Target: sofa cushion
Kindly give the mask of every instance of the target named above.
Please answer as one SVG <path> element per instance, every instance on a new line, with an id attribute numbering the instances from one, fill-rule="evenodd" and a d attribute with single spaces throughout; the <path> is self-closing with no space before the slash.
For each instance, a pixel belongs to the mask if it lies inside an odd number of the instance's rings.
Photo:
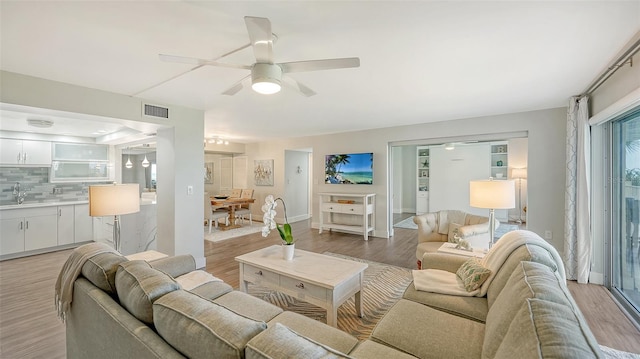
<path id="1" fill-rule="evenodd" d="M 233 291 L 233 288 L 228 284 L 221 282 L 213 281 L 215 282 L 208 282 L 195 288 L 189 291 L 205 299 L 211 300 L 220 297 L 220 296 Z"/>
<path id="2" fill-rule="evenodd" d="M 289 358 L 321 359 L 342 358 L 350 358 L 349 356 L 316 342 L 293 331 L 280 323 L 276 323 L 249 341 L 246 348 L 246 359 L 266 359 Z"/>
<path id="3" fill-rule="evenodd" d="M 391 347 L 383 345 L 373 341 L 369 340 L 364 340 L 348 355 L 352 357 L 360 359 L 411 359 L 415 357 L 406 353 L 401 352 Z"/>
<path id="4" fill-rule="evenodd" d="M 102 253 L 89 258 L 84 264 L 81 270 L 82 275 L 97 287 L 109 294 L 112 295 L 116 294 L 115 278 L 118 267 L 119 264 L 128 261 L 126 257 L 116 253 L 109 252 L 107 253 Z"/>
<path id="5" fill-rule="evenodd" d="M 349 353 L 355 347 L 358 342 L 356 338 L 338 329 L 294 312 L 284 311 L 273 319 L 268 322 L 269 326 L 279 323 L 287 327 L 303 336 L 343 353 Z"/>
<path id="6" fill-rule="evenodd" d="M 283 309 L 251 295 L 238 291 L 232 291 L 213 300 L 213 302 L 226 308 L 234 312 L 254 320 L 267 322 L 283 312 Z"/>
<path id="7" fill-rule="evenodd" d="M 149 325 L 153 323 L 153 310 L 152 305 L 155 300 L 170 292 L 180 289 L 179 284 L 172 278 L 168 275 L 151 267 L 146 261 L 140 260 L 135 260 L 120 264 L 117 271 L 115 281 L 119 300 L 122 306 L 139 320 Z"/>
<path id="8" fill-rule="evenodd" d="M 266 323 L 247 318 L 191 293 L 181 290 L 177 290 L 163 296 L 153 304 L 153 310 L 154 324 L 158 333 L 171 345 L 184 355 L 192 359 L 203 358 L 243 358 L 246 345 L 249 340 L 267 328 Z"/>
<path id="9" fill-rule="evenodd" d="M 567 300 L 561 301 L 563 295 L 562 286 L 555 275 L 550 268 L 542 264 L 531 262 L 523 261 L 516 266 L 505 287 L 495 301 L 488 313 L 485 331 L 485 336 L 483 348 L 483 355 L 489 357 L 493 357 L 501 344 L 515 315 L 522 307 L 526 299 L 541 296 L 545 298 L 561 296 L 558 298 L 562 304 L 569 304 Z"/>
<path id="10" fill-rule="evenodd" d="M 473 320 L 484 323 L 485 322 L 488 310 L 486 297 L 480 297 L 456 296 L 417 290 L 412 281 L 403 294 L 404 299 L 423 304 L 442 311 Z"/>
<path id="11" fill-rule="evenodd" d="M 484 334 L 484 324 L 440 311 L 430 307 L 407 300 L 400 299 L 389 311 L 374 328 L 371 339 L 375 341 L 395 348 L 399 350 L 420 358 L 481 358 L 482 344 Z"/>
<path id="12" fill-rule="evenodd" d="M 490 309 L 497 297 L 505 286 L 511 275 L 520 264 L 521 261 L 532 261 L 546 265 L 554 270 L 557 269 L 555 262 L 552 256 L 547 250 L 535 245 L 523 245 L 511 253 L 511 254 L 505 261 L 494 277 L 487 291 L 488 305 Z"/>
<path id="13" fill-rule="evenodd" d="M 196 270 L 196 265 L 194 257 L 191 255 L 177 255 L 158 259 L 149 262 L 152 268 L 159 270 L 168 274 L 174 278 Z"/>
<path id="14" fill-rule="evenodd" d="M 477 289 L 484 283 L 491 273 L 491 271 L 487 268 L 483 267 L 479 260 L 475 258 L 470 258 L 463 263 L 456 272 L 456 276 L 460 278 L 465 289 L 469 292 L 473 291 Z"/>
<path id="15" fill-rule="evenodd" d="M 604 357 L 597 343 L 586 324 L 574 313 L 573 309 L 569 306 L 535 298 L 525 299 L 521 308 L 516 314 L 494 358 L 499 359 L 523 358 L 523 353 L 531 354 L 530 357 L 543 358 L 600 358 Z"/>

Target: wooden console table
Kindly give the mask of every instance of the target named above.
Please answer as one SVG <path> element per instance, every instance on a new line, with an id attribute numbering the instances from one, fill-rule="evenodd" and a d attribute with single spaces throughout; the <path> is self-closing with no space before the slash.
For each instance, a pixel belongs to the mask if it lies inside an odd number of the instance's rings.
<path id="1" fill-rule="evenodd" d="M 324 229 L 330 230 L 334 229 L 351 232 L 362 233 L 365 241 L 368 240 L 369 232 L 375 231 L 375 194 L 371 193 L 364 194 L 356 193 L 319 193 L 320 199 L 320 214 L 319 233 L 321 234 Z M 350 215 L 346 217 L 357 217 L 352 219 L 347 218 L 339 219 L 340 215 Z"/>

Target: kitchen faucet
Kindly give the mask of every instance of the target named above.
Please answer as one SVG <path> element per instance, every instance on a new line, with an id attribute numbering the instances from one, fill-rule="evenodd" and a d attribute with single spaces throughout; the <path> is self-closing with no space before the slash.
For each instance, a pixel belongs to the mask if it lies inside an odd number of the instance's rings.
<path id="1" fill-rule="evenodd" d="M 27 195 L 26 190 L 21 190 L 20 188 L 21 186 L 19 182 L 16 182 L 16 183 L 13 188 L 13 193 L 14 197 L 18 203 L 18 204 L 22 204 L 24 201 Z"/>

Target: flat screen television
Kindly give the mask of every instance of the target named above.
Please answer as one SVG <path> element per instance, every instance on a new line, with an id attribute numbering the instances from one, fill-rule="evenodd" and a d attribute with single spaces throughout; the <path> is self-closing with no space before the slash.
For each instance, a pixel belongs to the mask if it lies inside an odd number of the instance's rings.
<path id="1" fill-rule="evenodd" d="M 353 154 L 338 154 L 326 155 L 325 160 L 325 183 L 330 184 L 366 184 L 371 185 L 373 182 L 373 153 L 357 153 Z"/>

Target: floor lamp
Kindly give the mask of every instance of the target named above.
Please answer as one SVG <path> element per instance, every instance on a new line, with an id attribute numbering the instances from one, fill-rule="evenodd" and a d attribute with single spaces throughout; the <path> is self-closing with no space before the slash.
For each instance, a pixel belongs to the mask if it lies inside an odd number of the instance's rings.
<path id="1" fill-rule="evenodd" d="M 139 189 L 139 184 L 114 184 L 112 185 L 97 185 L 89 186 L 89 215 L 93 217 L 114 216 L 113 237 L 114 248 L 121 253 L 120 229 L 119 218 L 120 215 L 139 212 L 140 208 Z"/>
<path id="2" fill-rule="evenodd" d="M 519 216 L 517 221 L 515 221 L 519 224 L 523 224 L 522 215 L 522 210 L 523 208 L 521 200 L 522 200 L 521 191 L 522 193 L 522 179 L 526 179 L 527 177 L 527 169 L 525 168 L 514 168 L 512 171 L 512 178 L 514 179 L 518 179 L 519 192 L 518 193 L 518 198 Z"/>
<path id="3" fill-rule="evenodd" d="M 489 224 L 489 248 L 490 250 L 494 242 L 495 224 L 495 209 L 509 209 L 515 207 L 515 182 L 512 180 L 494 180 L 491 178 L 488 180 L 480 180 L 470 181 L 470 207 L 490 209 Z"/>

